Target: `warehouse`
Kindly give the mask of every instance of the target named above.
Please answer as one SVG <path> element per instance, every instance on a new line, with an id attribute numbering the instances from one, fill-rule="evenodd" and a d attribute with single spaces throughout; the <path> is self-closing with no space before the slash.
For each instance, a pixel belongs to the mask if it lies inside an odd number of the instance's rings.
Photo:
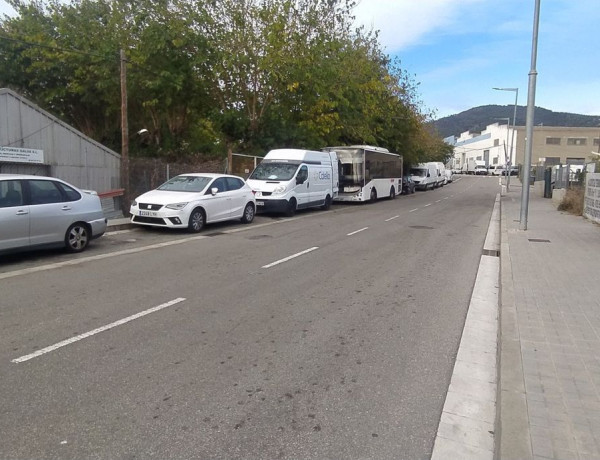
<path id="1" fill-rule="evenodd" d="M 0 173 L 10 173 L 44 175 L 60 178 L 78 187 L 97 191 L 103 200 L 103 206 L 108 213 L 114 211 L 116 197 L 122 193 L 120 182 L 120 155 L 90 138 L 11 90 L 5 88 L 0 90 Z"/>

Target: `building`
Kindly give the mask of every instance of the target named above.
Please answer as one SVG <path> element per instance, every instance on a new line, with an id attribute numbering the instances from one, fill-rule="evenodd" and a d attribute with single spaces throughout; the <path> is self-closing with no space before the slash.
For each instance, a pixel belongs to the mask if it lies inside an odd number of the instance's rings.
<path id="1" fill-rule="evenodd" d="M 444 141 L 454 146 L 454 157 L 452 161 L 452 169 L 461 170 L 466 165 L 469 159 L 482 160 L 489 166 L 503 166 L 509 163 L 513 165 L 520 165 L 524 163 L 526 132 L 525 126 L 509 127 L 505 124 L 495 123 L 487 126 L 485 130 L 480 133 L 463 132 L 459 137 L 451 136 Z M 599 150 L 600 128 L 576 127 L 558 127 L 534 126 L 531 165 L 549 166 L 571 162 L 585 162 L 593 160 L 597 157 L 590 152 Z"/>
<path id="2" fill-rule="evenodd" d="M 107 197 L 112 200 L 114 196 L 123 193 L 120 189 L 120 168 L 121 156 L 117 153 L 88 137 L 8 88 L 0 89 L 0 173 L 10 173 L 44 175 L 60 178 L 78 187 L 97 191 L 101 197 Z"/>

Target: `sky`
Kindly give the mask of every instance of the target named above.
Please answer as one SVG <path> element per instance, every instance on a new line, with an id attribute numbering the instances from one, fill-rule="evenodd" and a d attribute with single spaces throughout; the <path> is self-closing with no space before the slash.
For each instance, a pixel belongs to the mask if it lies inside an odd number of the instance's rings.
<path id="1" fill-rule="evenodd" d="M 433 111 L 436 118 L 452 115 L 473 107 L 490 104 L 514 105 L 516 92 L 492 90 L 493 87 L 518 88 L 518 105 L 527 105 L 532 51 L 535 0 L 355 0 L 358 4 L 354 10 L 357 24 L 379 31 L 379 41 L 387 54 L 400 59 L 400 65 L 419 86 L 419 96 L 426 111 Z M 537 54 L 535 105 L 552 111 L 596 115 L 600 114 L 600 0 L 541 0 Z M 14 14 L 14 10 L 4 0 L 0 0 L 0 13 Z"/>
<path id="2" fill-rule="evenodd" d="M 516 92 L 510 91 L 496 91 L 491 88 L 518 88 L 518 105 L 526 106 L 528 100 L 529 74 L 532 67 L 532 58 L 535 0 L 357 0 L 358 5 L 353 12 L 358 23 L 380 31 L 379 41 L 387 54 L 400 58 L 402 69 L 408 72 L 419 85 L 420 97 L 425 107 L 435 111 L 437 118 L 458 113 L 473 107 L 490 104 L 514 105 Z M 535 105 L 557 112 L 567 112 L 600 116 L 600 0 L 541 0 L 537 51 Z"/>

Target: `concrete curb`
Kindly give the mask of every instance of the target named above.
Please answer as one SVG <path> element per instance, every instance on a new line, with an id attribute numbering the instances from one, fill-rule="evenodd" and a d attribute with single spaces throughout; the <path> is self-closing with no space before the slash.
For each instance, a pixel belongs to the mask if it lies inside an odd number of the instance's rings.
<path id="1" fill-rule="evenodd" d="M 496 444 L 495 459 L 512 459 L 533 460 L 530 436 L 527 405 L 525 395 L 525 386 L 519 332 L 514 294 L 513 278 L 509 244 L 507 218 L 501 207 L 500 294 L 500 305 L 499 372 L 500 376 L 498 390 L 497 436 L 499 440 Z"/>
<path id="2" fill-rule="evenodd" d="M 499 248 L 500 198 L 498 194 L 495 202 L 466 319 L 454 368 L 439 425 L 432 455 L 432 460 L 456 459 L 471 460 L 493 460 L 495 451 L 495 424 L 496 420 L 498 320 L 499 274 L 500 262 L 497 256 Z"/>

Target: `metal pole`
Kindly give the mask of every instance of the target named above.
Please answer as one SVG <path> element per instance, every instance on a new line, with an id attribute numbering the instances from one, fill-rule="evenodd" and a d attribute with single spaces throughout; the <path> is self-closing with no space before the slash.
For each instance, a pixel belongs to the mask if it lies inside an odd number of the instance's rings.
<path id="1" fill-rule="evenodd" d="M 534 20 L 532 46 L 531 59 L 531 68 L 529 74 L 528 96 L 526 126 L 526 147 L 525 151 L 523 183 L 521 198 L 521 208 L 519 230 L 527 230 L 530 178 L 533 137 L 533 130 L 535 106 L 535 98 L 537 71 L 536 72 L 537 51 L 539 20 L 540 0 L 535 0 Z"/>
<path id="2" fill-rule="evenodd" d="M 121 95 L 121 135 L 122 139 L 121 158 L 121 184 L 124 190 L 121 205 L 124 215 L 127 216 L 129 212 L 129 199 L 130 191 L 129 168 L 129 146 L 128 123 L 127 88 L 126 75 L 127 61 L 124 49 L 120 49 L 120 73 Z"/>
<path id="3" fill-rule="evenodd" d="M 515 103 L 513 117 L 513 127 L 509 155 L 510 156 L 507 174 L 507 192 L 509 191 L 511 171 L 512 171 L 513 159 L 512 151 L 515 149 L 515 162 L 516 160 L 516 149 L 514 145 L 515 141 L 516 121 L 517 108 L 518 98 L 518 88 L 515 88 L 516 95 L 515 99 Z"/>

